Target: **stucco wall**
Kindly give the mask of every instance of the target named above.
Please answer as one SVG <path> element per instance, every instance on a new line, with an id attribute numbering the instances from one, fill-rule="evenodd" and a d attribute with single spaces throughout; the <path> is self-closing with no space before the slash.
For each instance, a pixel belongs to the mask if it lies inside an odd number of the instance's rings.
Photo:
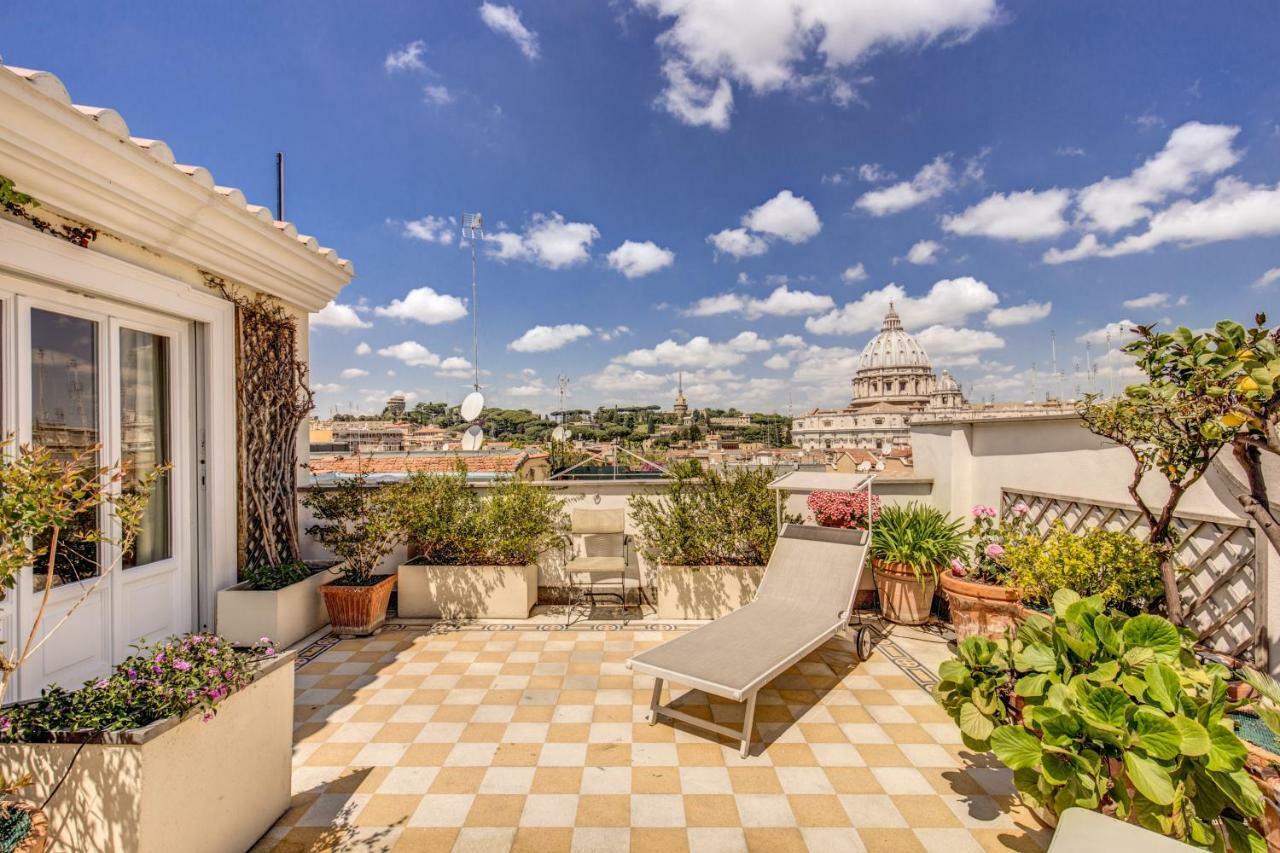
<path id="1" fill-rule="evenodd" d="M 974 504 L 998 505 L 1001 490 L 1024 490 L 1133 505 L 1127 490 L 1134 470 L 1129 451 L 1088 431 L 1078 417 L 922 424 L 912 427 L 915 472 L 933 480 L 932 500 L 939 508 L 965 516 Z M 1182 498 L 1178 512 L 1246 521 L 1226 479 L 1212 469 Z M 1259 535 L 1261 569 L 1267 579 L 1267 620 L 1273 669 L 1280 669 L 1280 557 Z M 1157 474 L 1146 476 L 1139 489 L 1146 500 L 1162 505 L 1168 484 Z"/>

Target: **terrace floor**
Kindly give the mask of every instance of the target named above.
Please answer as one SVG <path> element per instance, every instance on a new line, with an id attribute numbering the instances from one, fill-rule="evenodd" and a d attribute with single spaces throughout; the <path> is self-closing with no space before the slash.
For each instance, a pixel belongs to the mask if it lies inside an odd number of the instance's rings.
<path id="1" fill-rule="evenodd" d="M 872 659 L 859 663 L 844 639 L 830 641 L 760 692 L 755 746 L 749 759 L 740 759 L 736 745 L 665 721 L 651 727 L 644 721 L 653 681 L 624 667 L 631 654 L 660 643 L 682 627 L 639 622 L 583 624 L 568 630 L 547 621 L 463 626 L 391 624 L 373 638 L 344 640 L 329 636 L 302 650 L 297 675 L 292 807 L 254 850 L 592 851 L 871 850 L 1042 850 L 1050 835 L 1016 800 L 1009 771 L 963 747 L 957 729 L 928 693 L 947 648 L 939 636 L 899 628 L 880 638 Z M 681 705 L 694 715 L 740 725 L 742 707 L 675 686 Z"/>

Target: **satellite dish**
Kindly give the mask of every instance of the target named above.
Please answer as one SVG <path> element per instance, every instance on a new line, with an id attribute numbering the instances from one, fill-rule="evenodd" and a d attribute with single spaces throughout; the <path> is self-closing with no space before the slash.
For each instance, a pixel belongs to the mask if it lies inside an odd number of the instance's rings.
<path id="1" fill-rule="evenodd" d="M 484 440 L 484 433 L 482 428 L 477 425 L 472 425 L 462 434 L 461 445 L 463 450 L 468 451 L 475 451 L 480 449 Z"/>
<path id="2" fill-rule="evenodd" d="M 469 422 L 475 420 L 482 412 L 484 405 L 484 396 L 478 391 L 473 391 L 466 396 L 462 402 L 460 408 L 460 413 L 463 420 Z"/>
<path id="3" fill-rule="evenodd" d="M 562 426 L 556 426 L 552 433 L 552 439 L 557 442 L 563 442 L 568 438 L 569 432 Z"/>

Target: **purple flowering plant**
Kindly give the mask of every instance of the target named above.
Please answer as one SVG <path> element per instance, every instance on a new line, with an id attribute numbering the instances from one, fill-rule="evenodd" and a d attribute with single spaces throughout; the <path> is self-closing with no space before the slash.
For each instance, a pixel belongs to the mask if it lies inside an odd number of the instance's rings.
<path id="1" fill-rule="evenodd" d="M 95 733 L 139 728 L 164 718 L 199 713 L 206 721 L 213 718 L 221 701 L 255 680 L 259 661 L 276 656 L 275 646 L 266 637 L 249 650 L 238 649 L 216 634 L 196 633 L 173 637 L 139 651 L 118 665 L 109 677 L 87 681 L 81 688 L 71 691 L 56 686 L 45 689 L 37 700 L 8 708 L 0 717 L 0 742 L 49 742 L 66 732 Z"/>
<path id="2" fill-rule="evenodd" d="M 1009 587 L 1011 570 L 1006 558 L 1008 544 L 1027 536 L 1030 508 L 1020 501 L 1011 508 L 1007 518 L 1001 519 L 995 506 L 975 505 L 971 511 L 972 520 L 968 533 L 971 540 L 969 563 L 953 560 L 951 566 L 952 575 L 976 582 Z"/>

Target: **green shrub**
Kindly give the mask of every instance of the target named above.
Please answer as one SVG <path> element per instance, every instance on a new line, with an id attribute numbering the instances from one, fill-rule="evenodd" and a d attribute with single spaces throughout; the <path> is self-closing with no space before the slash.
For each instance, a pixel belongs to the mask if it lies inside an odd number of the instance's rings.
<path id="1" fill-rule="evenodd" d="M 302 504 L 310 510 L 317 523 L 307 528 L 307 533 L 341 560 L 342 576 L 334 584 L 350 586 L 370 585 L 379 580 L 373 573 L 383 560 L 404 538 L 399 492 L 388 486 L 370 485 L 365 471 L 353 476 L 341 478 L 332 485 L 309 490 L 302 499 Z"/>
<path id="2" fill-rule="evenodd" d="M 482 492 L 467 485 L 465 469 L 446 475 L 418 473 L 394 487 L 402 525 L 408 539 L 418 547 L 422 563 L 430 565 L 526 565 L 536 562 L 540 554 L 562 541 L 567 527 L 565 500 L 554 496 L 548 488 L 522 481 L 503 481 Z"/>
<path id="3" fill-rule="evenodd" d="M 1211 849 L 1260 850 L 1266 846 L 1248 822 L 1263 814 L 1263 796 L 1244 768 L 1247 752 L 1227 714 L 1243 703 L 1227 701 L 1229 670 L 1218 664 L 1204 664 L 1194 655 L 1195 634 L 1151 613 L 1132 617 L 1105 609 L 1101 595 L 1082 598 L 1072 590 L 1060 590 L 1053 598 L 1054 618 L 1034 613 L 1015 633 L 994 641 L 978 635 L 960 641 L 956 657 L 941 664 L 936 696 L 959 726 L 966 746 L 993 753 L 1014 772 L 1014 784 L 1026 799 L 1056 815 L 1073 806 L 1106 811 L 1160 833 Z"/>
<path id="4" fill-rule="evenodd" d="M 766 563 L 776 541 L 779 529 L 775 494 L 767 488 L 774 475 L 769 471 L 755 468 L 741 468 L 730 473 L 672 468 L 673 479 L 666 493 L 657 496 L 633 495 L 628 503 L 638 532 L 641 553 L 653 564 L 691 566 L 722 565 L 762 565 Z M 783 523 L 798 523 L 798 515 L 784 514 Z"/>
<path id="5" fill-rule="evenodd" d="M 965 538 L 961 521 L 951 519 L 944 513 L 932 506 L 916 502 L 884 507 L 872 529 L 871 555 L 882 562 L 905 564 L 910 567 L 919 580 L 929 576 L 936 577 L 938 571 L 955 559 L 961 558 L 965 552 Z"/>
<path id="6" fill-rule="evenodd" d="M 1010 585 L 1022 589 L 1024 603 L 1047 607 L 1057 589 L 1072 589 L 1085 596 L 1101 595 L 1106 606 L 1118 608 L 1129 614 L 1147 612 L 1163 595 L 1160 571 L 1160 558 L 1152 546 L 1126 533 L 1094 528 L 1081 535 L 1069 532 L 1061 522 L 1056 522 L 1043 542 L 1033 534 L 1020 537 L 1007 544 L 1004 560 L 1010 571 Z"/>
<path id="7" fill-rule="evenodd" d="M 248 582 L 253 591 L 267 591 L 278 590 L 308 578 L 313 574 L 312 570 L 304 561 L 298 560 L 275 565 L 247 566 L 242 573 L 243 580 Z"/>

